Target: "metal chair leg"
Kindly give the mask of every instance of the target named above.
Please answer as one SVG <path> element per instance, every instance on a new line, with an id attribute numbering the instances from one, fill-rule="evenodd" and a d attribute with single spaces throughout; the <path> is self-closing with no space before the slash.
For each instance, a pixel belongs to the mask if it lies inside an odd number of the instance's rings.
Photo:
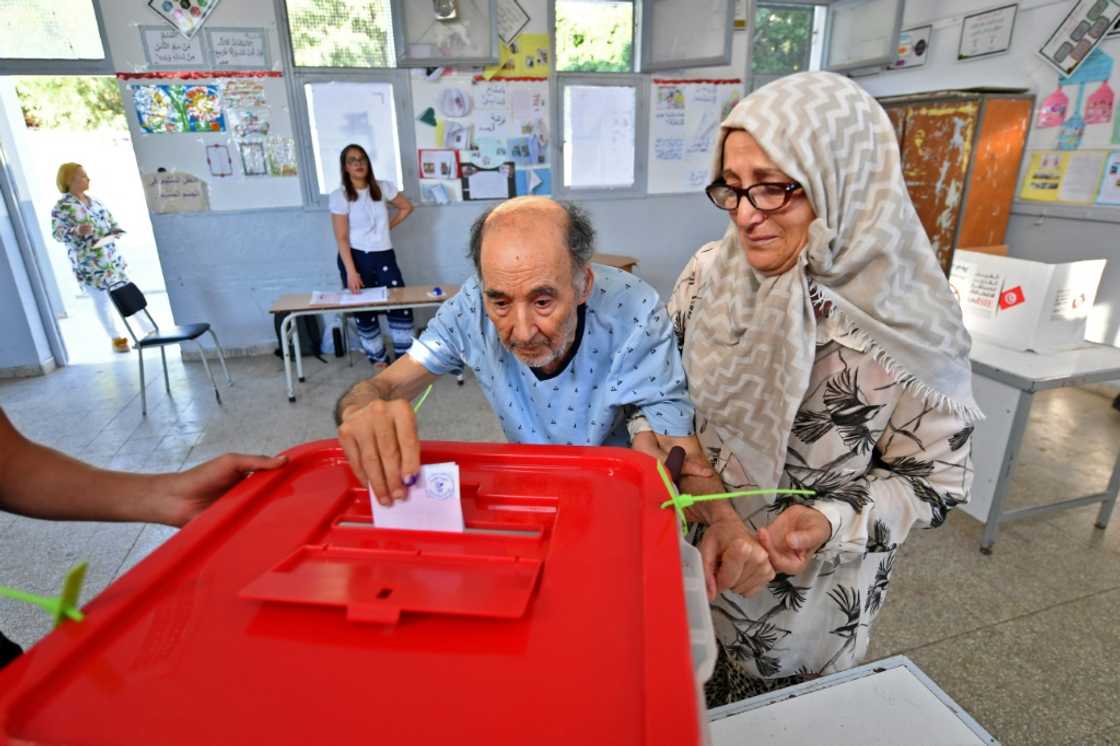
<path id="1" fill-rule="evenodd" d="M 145 377 L 143 353 L 143 348 L 138 346 L 139 373 L 141 388 L 142 416 L 146 417 L 146 392 Z"/>
<path id="2" fill-rule="evenodd" d="M 204 349 L 198 341 L 195 339 L 191 341 L 199 348 L 200 357 L 214 391 L 218 404 L 221 405 L 220 393 L 207 360 Z"/>
<path id="3" fill-rule="evenodd" d="M 165 382 L 165 389 L 169 395 L 171 392 L 166 361 L 165 346 L 160 346 L 159 350 L 161 355 L 162 365 Z"/>
<path id="4" fill-rule="evenodd" d="M 227 385 L 232 385 L 233 382 L 228 370 L 224 357 L 223 350 L 217 337 L 214 331 L 212 329 L 208 330 L 215 344 L 219 360 L 226 378 L 227 378 Z"/>

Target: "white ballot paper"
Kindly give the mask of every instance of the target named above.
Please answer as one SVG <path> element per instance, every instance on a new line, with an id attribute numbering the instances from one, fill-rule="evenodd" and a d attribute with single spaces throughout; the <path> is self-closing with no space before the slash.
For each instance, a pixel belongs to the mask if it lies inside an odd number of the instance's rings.
<path id="1" fill-rule="evenodd" d="M 453 462 L 422 465 L 417 483 L 410 487 L 407 500 L 394 502 L 390 507 L 383 506 L 377 500 L 371 487 L 369 491 L 372 508 L 374 525 L 379 528 L 435 531 L 464 532 L 464 524 L 461 502 L 458 465 Z"/>

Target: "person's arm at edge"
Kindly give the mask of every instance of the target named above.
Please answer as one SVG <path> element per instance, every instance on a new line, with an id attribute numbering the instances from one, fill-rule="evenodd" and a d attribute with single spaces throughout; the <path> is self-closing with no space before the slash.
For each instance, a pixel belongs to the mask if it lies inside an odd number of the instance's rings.
<path id="1" fill-rule="evenodd" d="M 409 201 L 403 192 L 398 192 L 394 198 L 388 202 L 397 210 L 389 221 L 389 229 L 391 230 L 408 218 L 410 214 L 414 211 L 414 207 L 410 200 Z"/>
<path id="2" fill-rule="evenodd" d="M 162 474 L 133 474 L 97 468 L 23 437 L 0 409 L 0 509 L 28 517 L 50 520 L 135 521 L 182 526 L 251 471 L 280 467 L 287 458 L 227 454 L 185 472 Z"/>
<path id="3" fill-rule="evenodd" d="M 339 256 L 347 273 L 347 288 L 353 292 L 358 292 L 363 286 L 352 256 L 349 241 L 349 220 L 347 215 L 343 214 L 331 213 L 331 222 Z M 352 277 L 356 282 L 356 288 L 352 282 Z"/>

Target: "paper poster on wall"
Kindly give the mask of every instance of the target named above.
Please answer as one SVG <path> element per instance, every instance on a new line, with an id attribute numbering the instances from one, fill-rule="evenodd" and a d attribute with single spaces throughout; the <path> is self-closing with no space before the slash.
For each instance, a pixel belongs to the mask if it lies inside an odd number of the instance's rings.
<path id="1" fill-rule="evenodd" d="M 206 145 L 206 158 L 211 176 L 223 177 L 232 175 L 233 171 L 231 157 L 227 146 L 222 144 Z"/>
<path id="2" fill-rule="evenodd" d="M 493 168 L 484 168 L 472 163 L 461 163 L 463 200 L 473 200 L 505 199 L 516 195 L 515 165 L 511 163 L 505 163 Z"/>
<path id="3" fill-rule="evenodd" d="M 422 204 L 444 205 L 453 202 L 463 202 L 462 185 L 461 180 L 435 180 L 419 179 Z"/>
<path id="4" fill-rule="evenodd" d="M 551 194 L 551 168 L 546 168 L 518 169 L 515 175 L 515 189 L 518 196 L 532 195 L 537 196 L 546 196 Z"/>
<path id="5" fill-rule="evenodd" d="M 654 80 L 652 97 L 654 101 L 650 133 L 648 157 L 649 167 L 648 192 L 653 193 L 680 193 L 700 190 L 706 185 L 710 176 L 711 161 L 719 124 L 741 96 L 742 88 L 738 81 L 723 82 L 676 80 Z"/>
<path id="6" fill-rule="evenodd" d="M 1081 151 L 1070 154 L 1059 191 L 1059 201 L 1076 204 L 1090 204 L 1095 201 L 1107 153 L 1096 151 Z"/>
<path id="7" fill-rule="evenodd" d="M 221 93 L 222 105 L 228 109 L 259 109 L 267 106 L 267 101 L 262 82 L 251 78 L 232 78 L 224 82 Z"/>
<path id="8" fill-rule="evenodd" d="M 962 23 L 958 54 L 958 61 L 972 60 L 1005 53 L 1010 49 L 1018 6 L 1017 3 L 966 15 Z"/>
<path id="9" fill-rule="evenodd" d="M 1120 205 L 1120 150 L 1109 154 L 1105 165 L 1097 199 L 1098 204 L 1109 205 Z"/>
<path id="10" fill-rule="evenodd" d="M 143 174 L 142 179 L 149 210 L 154 213 L 196 212 L 209 210 L 209 204 L 207 183 L 192 174 L 172 171 L 159 171 L 154 173 Z"/>
<path id="11" fill-rule="evenodd" d="M 439 107 L 440 111 L 445 117 L 454 118 L 460 118 L 465 116 L 470 112 L 472 103 L 470 95 L 463 89 L 456 87 L 451 87 L 443 90 L 440 95 L 439 100 Z"/>
<path id="12" fill-rule="evenodd" d="M 1062 75 L 1070 75 L 1086 61 L 1093 50 L 1105 37 L 1107 31 L 1120 17 L 1120 4 L 1114 0 L 1078 0 L 1039 50 L 1039 54 Z"/>
<path id="13" fill-rule="evenodd" d="M 219 0 L 148 0 L 148 6 L 160 17 L 169 23 L 181 34 L 188 39 L 194 37 L 218 5 Z"/>
<path id="14" fill-rule="evenodd" d="M 459 152 L 451 149 L 420 149 L 418 153 L 419 177 L 423 179 L 436 179 L 445 180 L 460 178 Z"/>
<path id="15" fill-rule="evenodd" d="M 185 38 L 176 31 L 165 26 L 140 26 L 139 29 L 148 69 L 197 69 L 206 67 L 207 61 L 201 37 Z"/>
<path id="16" fill-rule="evenodd" d="M 496 19 L 498 34 L 502 41 L 507 45 L 516 39 L 521 32 L 529 23 L 530 17 L 517 0 L 497 0 L 496 7 Z"/>
<path id="17" fill-rule="evenodd" d="M 133 102 L 141 129 L 149 133 L 217 132 L 226 130 L 220 104 L 219 86 L 213 85 L 132 85 L 131 87 Z"/>
<path id="18" fill-rule="evenodd" d="M 237 69 L 241 70 L 262 69 L 270 69 L 272 64 L 270 54 L 267 31 L 263 28 L 207 28 L 205 34 L 211 56 L 211 65 L 215 70 Z"/>
<path id="19" fill-rule="evenodd" d="M 238 146 L 243 172 L 246 176 L 263 176 L 268 175 L 268 165 L 263 142 L 240 142 Z"/>
<path id="20" fill-rule="evenodd" d="M 924 66 L 928 57 L 930 38 L 932 34 L 932 25 L 927 25 L 900 31 L 897 59 L 889 69 L 904 69 Z"/>
<path id="21" fill-rule="evenodd" d="M 294 138 L 272 135 L 266 138 L 264 142 L 269 175 L 279 177 L 298 176 L 297 159 Z"/>
<path id="22" fill-rule="evenodd" d="M 1020 199 L 1049 202 L 1056 202 L 1068 159 L 1069 153 L 1053 151 L 1032 151 L 1020 193 Z"/>
<path id="23" fill-rule="evenodd" d="M 270 109 L 266 108 L 252 109 L 227 109 L 228 125 L 230 131 L 239 139 L 256 136 L 265 136 L 269 134 L 270 126 Z"/>
<path id="24" fill-rule="evenodd" d="M 523 78 L 548 79 L 551 63 L 551 58 L 548 34 L 537 34 L 521 33 L 513 42 L 500 44 L 500 52 L 499 63 L 485 68 L 482 75 L 483 79 Z"/>

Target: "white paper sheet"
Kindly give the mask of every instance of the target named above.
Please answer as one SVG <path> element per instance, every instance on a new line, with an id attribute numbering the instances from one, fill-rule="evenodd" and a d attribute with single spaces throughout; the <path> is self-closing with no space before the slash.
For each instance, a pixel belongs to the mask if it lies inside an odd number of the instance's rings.
<path id="1" fill-rule="evenodd" d="M 386 302 L 388 298 L 388 288 L 384 287 L 364 288 L 360 293 L 356 294 L 346 291 L 312 291 L 309 305 L 361 305 L 371 303 Z"/>
<path id="2" fill-rule="evenodd" d="M 1059 197 L 1060 201 L 1080 203 L 1092 203 L 1095 199 L 1097 191 L 1101 182 L 1101 174 L 1108 153 L 1100 151 L 1075 152 L 1070 155 L 1064 178 L 1062 179 Z"/>
<path id="3" fill-rule="evenodd" d="M 504 199 L 510 196 L 509 191 L 509 177 L 500 171 L 479 171 L 468 177 L 470 199 L 474 200 L 491 199 Z"/>
<path id="4" fill-rule="evenodd" d="M 379 528 L 455 532 L 462 533 L 464 529 L 459 479 L 459 467 L 453 462 L 421 465 L 419 480 L 409 490 L 407 499 L 386 507 L 378 502 L 371 487 L 369 491 L 374 525 Z"/>
<path id="5" fill-rule="evenodd" d="M 564 148 L 566 185 L 574 187 L 599 187 L 628 186 L 634 184 L 636 91 L 633 86 L 569 86 L 565 88 L 566 99 L 564 104 L 565 134 Z"/>

